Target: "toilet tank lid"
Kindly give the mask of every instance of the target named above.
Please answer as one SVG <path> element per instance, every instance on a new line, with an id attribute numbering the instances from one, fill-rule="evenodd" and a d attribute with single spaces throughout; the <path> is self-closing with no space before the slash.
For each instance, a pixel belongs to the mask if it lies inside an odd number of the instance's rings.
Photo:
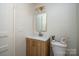
<path id="1" fill-rule="evenodd" d="M 51 43 L 53 45 L 59 46 L 62 47 L 67 47 L 67 44 L 62 43 L 57 41 L 52 40 Z"/>

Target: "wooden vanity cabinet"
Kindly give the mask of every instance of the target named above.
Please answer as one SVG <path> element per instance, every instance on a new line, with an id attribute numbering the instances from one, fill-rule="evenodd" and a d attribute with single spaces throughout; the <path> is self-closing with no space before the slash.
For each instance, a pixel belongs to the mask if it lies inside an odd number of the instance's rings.
<path id="1" fill-rule="evenodd" d="M 29 56 L 49 56 L 50 54 L 50 40 L 45 41 L 33 39 L 31 38 L 26 38 L 26 55 Z"/>

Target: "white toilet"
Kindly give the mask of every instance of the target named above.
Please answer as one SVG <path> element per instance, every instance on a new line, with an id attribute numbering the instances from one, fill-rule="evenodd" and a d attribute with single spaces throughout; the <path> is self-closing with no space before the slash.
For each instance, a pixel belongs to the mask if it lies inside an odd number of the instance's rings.
<path id="1" fill-rule="evenodd" d="M 51 44 L 53 50 L 54 56 L 65 56 L 66 52 L 66 50 L 67 44 L 63 43 L 53 40 L 52 39 Z"/>

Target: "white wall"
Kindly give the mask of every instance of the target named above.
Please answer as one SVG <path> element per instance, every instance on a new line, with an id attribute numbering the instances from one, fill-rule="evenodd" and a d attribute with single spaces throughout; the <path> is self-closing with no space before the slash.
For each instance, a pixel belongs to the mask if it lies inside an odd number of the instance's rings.
<path id="1" fill-rule="evenodd" d="M 22 56 L 26 55 L 26 40 L 25 39 L 28 34 L 32 33 L 33 29 L 32 26 L 33 28 L 32 20 L 33 22 L 33 4 L 25 4 L 21 3 L 23 4 L 15 4 L 15 43 L 16 49 L 15 47 L 16 52 L 15 50 L 16 54 L 17 55 Z"/>
<path id="2" fill-rule="evenodd" d="M 3 3 L 0 3 L 0 36 L 2 32 L 3 36 L 7 36 L 6 38 L 4 37 L 2 38 L 4 39 L 0 38 L 0 41 L 2 41 L 1 43 L 4 43 L 3 46 L 5 45 L 9 45 L 5 47 L 8 47 L 8 49 L 7 53 L 5 52 L 1 54 L 0 55 L 14 55 L 15 54 L 14 49 L 15 51 L 14 47 L 14 43 L 13 34 L 13 4 L 11 4 L 5 3 L 7 4 Z M 7 40 L 7 44 L 6 42 Z M 3 40 L 4 40 L 5 41 L 3 41 Z M 1 46 L 0 45 L 0 47 L 1 47 Z"/>
<path id="3" fill-rule="evenodd" d="M 56 3 L 52 4 L 51 3 L 49 4 L 42 4 L 43 5 L 46 7 L 47 19 L 47 33 L 49 34 L 50 33 L 54 35 L 56 35 L 56 39 L 59 39 L 60 36 L 64 35 L 68 36 L 68 48 L 70 49 L 71 48 L 76 49 L 76 45 L 77 41 L 76 43 L 77 37 L 77 26 L 76 22 L 77 24 L 76 17 L 76 4 L 70 4 L 72 3 L 67 4 L 69 3 L 65 4 L 67 3 L 63 4 L 59 3 L 61 4 L 54 4 Z M 40 4 L 36 4 L 36 5 L 40 5 Z"/>

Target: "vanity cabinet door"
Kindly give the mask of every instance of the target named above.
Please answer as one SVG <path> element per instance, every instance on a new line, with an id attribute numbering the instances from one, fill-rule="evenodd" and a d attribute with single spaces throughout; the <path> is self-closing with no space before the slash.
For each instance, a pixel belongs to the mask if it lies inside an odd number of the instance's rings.
<path id="1" fill-rule="evenodd" d="M 26 43 L 26 54 L 27 56 L 32 55 L 32 49 L 31 51 L 32 47 L 31 44 L 32 46 L 32 40 L 31 40 L 27 38 Z"/>
<path id="2" fill-rule="evenodd" d="M 43 56 L 50 55 L 50 51 L 49 42 L 46 42 L 34 39 L 27 38 L 26 41 L 26 55 L 29 56 Z"/>
<path id="3" fill-rule="evenodd" d="M 36 56 L 37 54 L 37 44 L 36 40 L 35 40 L 28 38 L 26 40 L 26 55 L 29 56 Z"/>
<path id="4" fill-rule="evenodd" d="M 38 53 L 38 55 L 42 56 L 46 56 L 50 55 L 50 45 L 49 41 L 39 41 L 38 48 L 37 47 Z"/>

